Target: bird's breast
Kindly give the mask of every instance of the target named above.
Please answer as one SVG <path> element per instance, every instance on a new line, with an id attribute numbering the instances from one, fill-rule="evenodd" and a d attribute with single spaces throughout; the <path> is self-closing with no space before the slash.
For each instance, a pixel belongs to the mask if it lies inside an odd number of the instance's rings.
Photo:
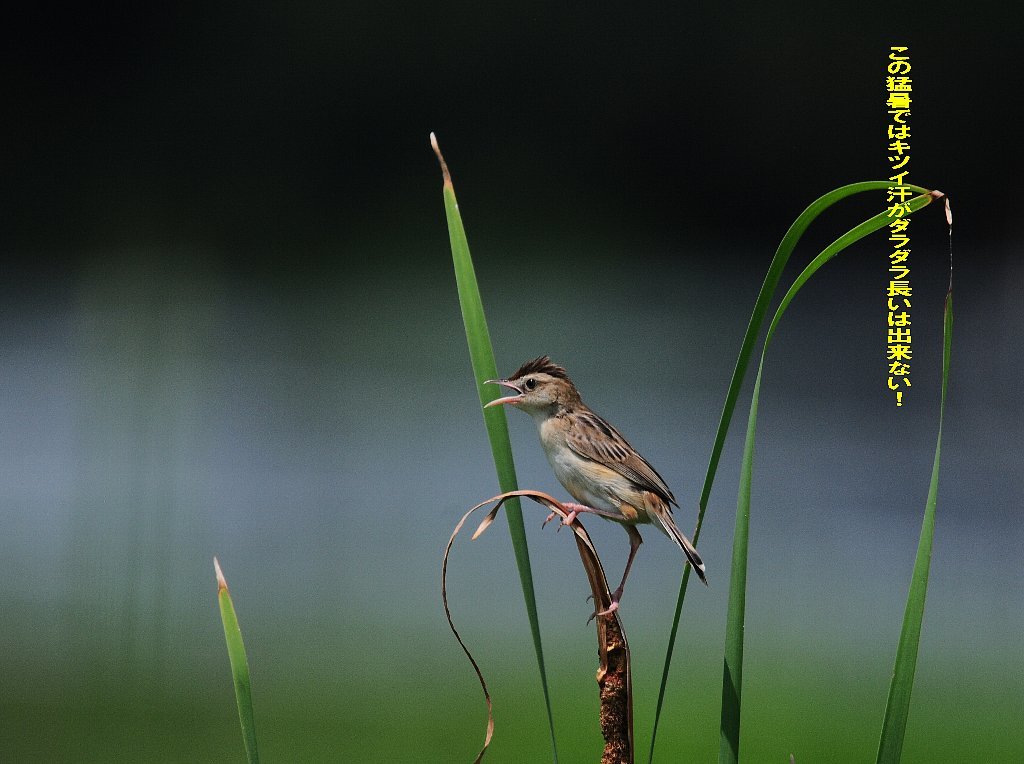
<path id="1" fill-rule="evenodd" d="M 619 512 L 624 497 L 635 490 L 626 478 L 605 465 L 580 456 L 568 446 L 564 430 L 558 420 L 549 420 L 540 425 L 539 430 L 542 446 L 557 479 L 576 501 L 597 509 Z"/>

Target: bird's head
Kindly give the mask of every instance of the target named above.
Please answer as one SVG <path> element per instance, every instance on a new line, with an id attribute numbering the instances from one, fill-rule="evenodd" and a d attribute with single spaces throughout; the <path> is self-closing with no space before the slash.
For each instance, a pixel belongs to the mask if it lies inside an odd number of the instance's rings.
<path id="1" fill-rule="evenodd" d="M 563 368 L 553 363 L 548 356 L 543 356 L 525 363 L 507 379 L 497 380 L 489 380 L 487 384 L 498 384 L 513 390 L 514 394 L 496 399 L 485 405 L 487 407 L 506 404 L 513 405 L 535 416 L 553 413 L 562 408 L 570 407 L 579 400 L 579 394 Z"/>

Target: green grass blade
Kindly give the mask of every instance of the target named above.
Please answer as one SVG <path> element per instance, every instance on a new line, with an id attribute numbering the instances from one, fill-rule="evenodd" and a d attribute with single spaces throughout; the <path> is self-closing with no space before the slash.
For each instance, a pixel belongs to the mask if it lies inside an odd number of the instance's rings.
<path id="1" fill-rule="evenodd" d="M 232 674 L 243 739 L 249 764 L 258 764 L 259 759 L 255 731 L 249 668 L 241 633 L 227 585 L 218 562 L 215 557 L 214 562 L 218 585 L 218 598 Z"/>
<path id="2" fill-rule="evenodd" d="M 739 758 L 747 558 L 750 503 L 756 423 L 762 375 L 768 346 L 785 311 L 795 296 L 815 272 L 837 254 L 855 242 L 888 224 L 891 219 L 883 211 L 842 235 L 815 257 L 799 275 L 784 296 L 769 326 L 763 346 L 751 401 L 742 462 L 737 504 L 724 658 L 719 760 L 720 764 L 735 764 Z M 935 197 L 927 192 L 909 201 L 911 214 L 933 201 Z"/>
<path id="3" fill-rule="evenodd" d="M 886 706 L 876 761 L 880 764 L 897 764 L 901 757 L 916 667 L 929 574 L 933 538 L 939 474 L 943 422 L 945 411 L 949 372 L 953 321 L 952 292 L 947 294 L 944 314 L 944 340 L 941 395 L 938 433 L 928 494 L 918 547 L 903 620 L 894 669 Z"/>
<path id="4" fill-rule="evenodd" d="M 444 179 L 443 196 L 459 297 L 473 369 L 481 404 L 485 404 L 501 395 L 496 385 L 484 385 L 485 380 L 498 378 L 492 346 L 466 235 L 449 173 L 434 136 L 431 133 L 431 142 L 440 162 Z M 518 498 L 512 498 L 506 503 L 506 515 L 532 635 L 549 723 L 554 760 L 558 761 L 554 722 L 548 688 L 531 565 L 521 506 Z M 518 489 L 505 412 L 502 407 L 482 409 L 501 491 L 508 492 Z"/>
<path id="5" fill-rule="evenodd" d="M 720 418 L 699 502 L 698 519 L 692 539 L 694 544 L 698 543 L 707 506 L 738 395 L 768 308 L 784 268 L 794 248 L 812 221 L 825 210 L 847 197 L 864 192 L 886 190 L 892 181 L 868 181 L 843 186 L 822 196 L 809 205 L 793 223 L 778 246 L 759 293 L 743 339 Z M 666 651 L 652 732 L 649 762 L 653 762 L 656 739 L 683 605 L 690 575 L 690 567 L 686 566 L 682 577 Z M 921 194 L 928 193 L 927 189 L 914 186 L 914 191 Z"/>

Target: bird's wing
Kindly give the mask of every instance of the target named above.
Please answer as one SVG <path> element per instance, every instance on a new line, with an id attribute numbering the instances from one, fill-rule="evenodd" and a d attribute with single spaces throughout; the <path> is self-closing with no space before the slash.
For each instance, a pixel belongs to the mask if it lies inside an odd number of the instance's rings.
<path id="1" fill-rule="evenodd" d="M 604 465 L 635 483 L 638 487 L 652 492 L 659 496 L 667 503 L 677 504 L 674 495 L 660 475 L 628 442 L 613 426 L 593 411 L 575 411 L 573 425 L 567 434 L 567 444 L 577 455 Z"/>

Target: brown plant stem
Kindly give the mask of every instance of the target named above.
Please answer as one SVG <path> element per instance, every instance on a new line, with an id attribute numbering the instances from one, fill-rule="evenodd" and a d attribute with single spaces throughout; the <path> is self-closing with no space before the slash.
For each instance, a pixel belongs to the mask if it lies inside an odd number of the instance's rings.
<path id="1" fill-rule="evenodd" d="M 629 649 L 617 610 L 610 615 L 596 617 L 597 627 L 599 666 L 596 677 L 600 693 L 600 724 L 605 743 L 601 764 L 633 764 L 633 750 L 632 695 Z M 600 562 L 595 553 L 590 561 L 592 546 L 588 547 L 577 533 L 576 542 L 591 585 L 596 609 L 600 611 L 612 606 L 607 581 Z"/>
<path id="2" fill-rule="evenodd" d="M 600 726 L 605 743 L 601 764 L 634 764 L 632 697 L 629 648 L 617 611 L 608 615 L 596 617 L 599 665 L 596 677 L 600 693 Z M 472 536 L 474 540 L 490 526 L 505 501 L 516 496 L 529 498 L 546 507 L 563 519 L 570 514 L 556 499 L 540 491 L 519 490 L 501 494 L 478 504 L 466 513 L 458 523 L 446 547 L 442 569 L 442 599 L 450 627 L 473 666 L 484 693 L 488 708 L 488 725 L 484 744 L 475 761 L 481 761 L 492 738 L 494 727 L 489 691 L 478 665 L 455 628 L 448 605 L 446 581 L 448 556 L 455 539 L 469 516 L 482 507 L 494 503 L 493 507 Z M 571 526 L 580 556 L 591 587 L 596 613 L 611 608 L 611 596 L 604 570 L 590 537 L 577 518 Z"/>

